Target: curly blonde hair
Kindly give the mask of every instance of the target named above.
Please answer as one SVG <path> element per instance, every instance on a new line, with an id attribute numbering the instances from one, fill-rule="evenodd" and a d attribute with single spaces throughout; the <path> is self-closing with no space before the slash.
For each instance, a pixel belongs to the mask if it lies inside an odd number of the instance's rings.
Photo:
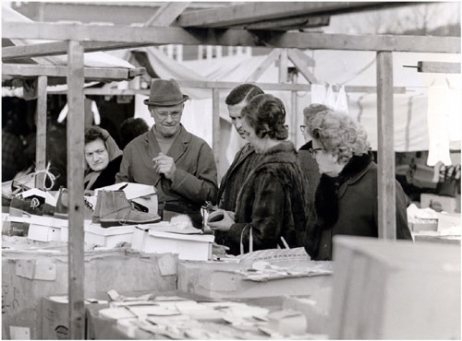
<path id="1" fill-rule="evenodd" d="M 304 108 L 303 112 L 304 116 L 304 121 L 307 127 L 307 129 L 311 129 L 309 128 L 310 126 L 312 121 L 317 115 L 325 113 L 325 112 L 334 111 L 334 109 L 329 106 L 322 104 L 313 103 L 313 104 L 308 105 L 310 106 Z"/>
<path id="2" fill-rule="evenodd" d="M 312 119 L 308 128 L 312 137 L 317 140 L 325 151 L 329 152 L 338 157 L 338 162 L 348 162 L 355 154 L 357 156 L 368 153 L 370 149 L 370 145 L 367 139 L 367 133 L 361 125 L 347 114 L 342 112 L 328 110 L 321 115 L 317 115 Z"/>

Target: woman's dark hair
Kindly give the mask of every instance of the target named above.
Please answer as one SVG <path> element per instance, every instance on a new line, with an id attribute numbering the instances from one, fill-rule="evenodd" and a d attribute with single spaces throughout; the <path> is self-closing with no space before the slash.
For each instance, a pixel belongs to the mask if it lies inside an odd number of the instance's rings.
<path id="1" fill-rule="evenodd" d="M 140 118 L 129 118 L 122 122 L 120 129 L 120 135 L 121 149 L 124 149 L 126 145 L 138 136 L 150 130 L 147 124 L 144 119 Z"/>
<path id="2" fill-rule="evenodd" d="M 95 126 L 91 126 L 85 129 L 84 142 L 86 144 L 94 141 L 98 139 L 101 139 L 104 143 L 106 146 L 107 135 L 103 133 L 103 132 L 99 127 Z M 107 150 L 107 145 L 106 148 Z"/>
<path id="3" fill-rule="evenodd" d="M 257 86 L 253 84 L 241 84 L 233 89 L 228 95 L 225 100 L 226 105 L 237 105 L 245 100 L 250 101 L 254 97 L 261 94 L 264 94 L 263 90 Z"/>
<path id="4" fill-rule="evenodd" d="M 288 130 L 285 124 L 285 119 L 286 113 L 284 105 L 280 99 L 268 94 L 263 94 L 254 97 L 242 110 L 241 114 L 243 118 L 245 118 L 248 124 L 255 129 L 256 135 L 260 138 L 267 136 L 272 139 L 277 140 L 285 140 L 288 136 Z"/>

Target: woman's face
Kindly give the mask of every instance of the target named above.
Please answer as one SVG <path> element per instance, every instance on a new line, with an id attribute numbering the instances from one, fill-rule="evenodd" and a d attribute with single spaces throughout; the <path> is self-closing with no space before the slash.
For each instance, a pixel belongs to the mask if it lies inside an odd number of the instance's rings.
<path id="1" fill-rule="evenodd" d="M 242 119 L 242 124 L 243 136 L 254 148 L 257 154 L 264 152 L 267 139 L 258 137 L 255 132 L 255 129 L 249 125 L 246 119 L 244 119 L 246 118 Z"/>
<path id="2" fill-rule="evenodd" d="M 97 139 L 93 141 L 86 144 L 84 148 L 85 158 L 89 167 L 94 171 L 101 171 L 105 169 L 108 165 L 109 161 L 109 154 L 107 150 L 103 140 Z"/>
<path id="3" fill-rule="evenodd" d="M 312 143 L 312 149 L 310 149 L 310 152 L 315 159 L 318 164 L 320 173 L 325 174 L 331 177 L 335 177 L 338 176 L 344 167 L 344 164 L 338 164 L 338 157 L 330 152 L 324 151 L 319 141 L 313 138 Z"/>

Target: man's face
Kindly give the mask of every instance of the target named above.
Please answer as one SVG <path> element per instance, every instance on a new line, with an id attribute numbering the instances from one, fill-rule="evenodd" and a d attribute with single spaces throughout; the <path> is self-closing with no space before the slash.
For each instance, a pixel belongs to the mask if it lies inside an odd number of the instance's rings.
<path id="1" fill-rule="evenodd" d="M 109 154 L 103 141 L 99 138 L 86 144 L 85 144 L 84 148 L 85 158 L 87 162 L 89 167 L 94 171 L 103 171 L 108 166 L 109 160 Z"/>
<path id="2" fill-rule="evenodd" d="M 242 102 L 235 105 L 229 105 L 227 106 L 229 114 L 229 116 L 234 127 L 241 137 L 241 138 L 245 138 L 244 135 L 244 131 L 242 127 L 242 121 L 241 112 L 243 108 L 247 105 L 247 101 L 242 101 Z"/>
<path id="3" fill-rule="evenodd" d="M 174 135 L 180 128 L 180 123 L 184 106 L 184 103 L 179 105 L 170 107 L 158 107 L 150 106 L 149 111 L 155 122 L 156 130 L 160 133 L 165 137 L 170 137 Z"/>

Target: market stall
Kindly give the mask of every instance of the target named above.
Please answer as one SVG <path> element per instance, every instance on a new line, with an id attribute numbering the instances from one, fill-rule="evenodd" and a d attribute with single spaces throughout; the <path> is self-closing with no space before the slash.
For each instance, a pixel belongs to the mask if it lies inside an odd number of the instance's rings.
<path id="1" fill-rule="evenodd" d="M 374 3 L 335 4 L 332 8 L 326 3 L 298 3 L 271 5 L 262 3 L 257 9 L 254 4 L 231 5 L 221 8 L 185 13 L 175 20 L 183 9 L 173 6 L 169 12 L 171 20 L 152 27 L 108 26 L 72 23 L 34 23 L 2 22 L 2 37 L 10 39 L 47 39 L 61 42 L 12 47 L 7 50 L 9 59 L 49 55 L 67 54 L 67 67 L 54 67 L 53 71 L 42 68 L 19 67 L 2 68 L 4 73 L 27 76 L 57 76 L 66 77 L 68 86 L 68 167 L 71 171 L 68 178 L 69 202 L 68 282 L 69 334 L 72 339 L 84 338 L 85 314 L 84 276 L 85 272 L 83 178 L 83 86 L 87 71 L 84 66 L 84 52 L 114 48 L 175 43 L 179 44 L 210 45 L 269 46 L 282 49 L 280 63 L 287 65 L 289 51 L 296 49 L 318 49 L 375 51 L 377 64 L 377 93 L 378 131 L 377 136 L 379 176 L 378 184 L 379 200 L 379 238 L 390 240 L 391 245 L 396 238 L 395 217 L 394 159 L 393 52 L 406 52 L 460 53 L 460 38 L 448 38 L 397 36 L 357 36 L 273 30 L 282 22 L 294 16 L 319 13 L 320 9 L 331 12 L 376 7 Z M 272 268 L 270 261 L 260 269 L 280 270 L 279 276 L 297 277 L 297 289 L 305 283 L 311 283 L 317 288 L 329 286 L 327 273 L 317 276 L 308 276 L 299 269 Z M 233 265 L 229 269 L 243 272 L 218 278 L 217 281 L 234 282 L 237 288 L 243 288 L 248 265 L 241 269 Z M 214 104 L 213 127 L 219 127 L 218 90 L 220 84 L 200 85 L 213 90 Z M 292 52 L 292 60 L 310 83 L 314 83 L 315 79 L 304 67 L 297 52 Z M 264 30 L 255 30 L 244 25 L 249 22 L 266 21 L 269 26 Z M 39 78 L 42 100 L 46 93 L 46 78 Z M 214 152 L 218 156 L 219 138 L 218 132 L 213 138 Z M 287 316 L 273 316 L 276 325 L 287 321 Z M 287 79 L 287 67 L 281 67 L 280 80 Z M 133 326 L 124 325 L 133 339 L 141 335 L 131 333 Z M 196 276 L 198 272 L 208 270 L 199 264 L 199 270 L 188 270 Z M 180 269 L 186 273 L 191 265 L 186 263 Z M 160 331 L 147 328 L 151 337 Z M 187 290 L 194 290 L 194 285 L 184 284 Z M 46 115 L 41 102 L 39 115 Z M 298 85 L 292 85 L 286 90 L 298 90 Z M 170 268 L 176 268 L 175 263 L 169 260 Z M 110 78 L 98 73 L 96 78 Z M 460 271 L 460 265 L 453 268 L 455 272 Z M 270 332 L 266 332 L 267 337 L 276 336 Z M 201 333 L 187 337 L 205 336 Z M 174 20 L 176 26 L 162 27 L 170 25 Z M 190 308 L 196 303 L 187 302 Z M 189 283 L 185 277 L 181 283 Z M 168 334 L 177 338 L 180 334 Z M 270 271 L 269 277 L 276 271 Z M 258 287 L 251 290 L 258 292 Z M 304 90 L 310 89 L 306 84 Z"/>

